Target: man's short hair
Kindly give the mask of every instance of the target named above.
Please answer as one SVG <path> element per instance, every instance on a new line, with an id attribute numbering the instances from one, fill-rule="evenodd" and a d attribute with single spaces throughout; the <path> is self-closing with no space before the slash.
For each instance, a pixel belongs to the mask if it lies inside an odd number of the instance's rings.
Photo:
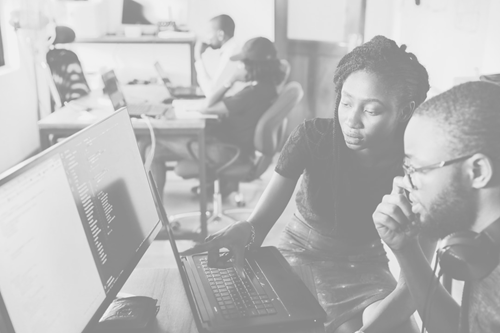
<path id="1" fill-rule="evenodd" d="M 447 136 L 447 140 L 451 154 L 461 155 L 482 152 L 493 158 L 500 157 L 500 86 L 485 82 L 475 81 L 461 84 L 426 101 L 416 109 L 415 116 L 424 116 L 433 119 Z"/>
<path id="2" fill-rule="evenodd" d="M 218 25 L 219 29 L 221 29 L 227 36 L 232 37 L 234 36 L 235 24 L 233 20 L 229 15 L 223 14 L 222 15 L 216 16 L 211 19 L 212 22 L 216 22 Z"/>

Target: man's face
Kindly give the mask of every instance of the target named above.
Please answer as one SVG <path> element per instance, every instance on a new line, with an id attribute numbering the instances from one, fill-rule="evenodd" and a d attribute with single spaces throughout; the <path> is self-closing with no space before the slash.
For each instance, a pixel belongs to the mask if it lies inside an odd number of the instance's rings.
<path id="1" fill-rule="evenodd" d="M 423 232 L 434 238 L 441 238 L 458 231 L 469 230 L 475 221 L 477 209 L 475 202 L 473 190 L 465 181 L 462 170 L 463 162 L 459 162 L 445 167 L 415 173 L 410 177 L 415 188 L 410 193 L 410 199 L 412 203 L 412 210 Z M 429 117 L 415 116 L 410 121 L 405 132 L 404 142 L 405 150 L 405 164 L 418 168 L 458 157 L 452 156 L 446 144 L 446 132 L 442 130 Z"/>
<path id="2" fill-rule="evenodd" d="M 214 49 L 218 49 L 222 46 L 223 42 L 223 32 L 220 28 L 218 22 L 214 21 L 209 21 L 206 30 L 205 43 L 209 45 L 210 47 Z"/>

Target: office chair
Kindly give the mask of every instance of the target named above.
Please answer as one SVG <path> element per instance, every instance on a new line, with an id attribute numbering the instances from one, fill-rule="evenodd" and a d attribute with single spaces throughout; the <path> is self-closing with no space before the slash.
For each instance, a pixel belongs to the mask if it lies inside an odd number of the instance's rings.
<path id="1" fill-rule="evenodd" d="M 277 86 L 277 93 L 280 94 L 283 90 L 285 86 L 288 81 L 290 74 L 291 70 L 291 66 L 289 62 L 285 59 L 281 59 L 280 61 L 281 63 L 280 67 L 284 74 L 285 74 L 283 79 L 281 83 Z"/>
<path id="2" fill-rule="evenodd" d="M 220 221 L 226 218 L 232 221 L 237 220 L 227 214 L 245 213 L 248 211 L 238 210 L 222 210 L 222 197 L 220 191 L 220 179 L 237 182 L 250 182 L 259 178 L 267 169 L 271 165 L 274 156 L 279 150 L 285 138 L 285 133 L 288 121 L 287 116 L 300 101 L 303 96 L 303 91 L 301 85 L 297 82 L 291 82 L 286 84 L 276 100 L 273 104 L 264 114 L 258 122 L 254 135 L 255 157 L 250 160 L 244 161 L 234 158 L 223 166 L 215 170 L 206 170 L 214 176 L 213 210 L 207 213 L 209 217 L 207 224 L 213 222 Z M 177 164 L 175 171 L 179 176 L 186 179 L 198 177 L 199 173 L 198 162 L 194 160 L 183 160 Z M 171 216 L 170 219 L 178 229 L 180 225 L 180 220 L 191 217 L 199 217 L 201 212 L 191 212 Z M 239 148 L 233 146 L 237 152 L 239 155 Z"/>
<path id="3" fill-rule="evenodd" d="M 75 34 L 72 29 L 64 26 L 56 26 L 56 37 L 51 48 L 47 53 L 46 60 L 52 79 L 49 83 L 54 102 L 58 108 L 64 105 L 68 102 L 86 95 L 91 91 L 85 78 L 81 64 L 76 54 L 70 50 L 62 48 L 59 44 L 72 43 L 75 39 Z"/>

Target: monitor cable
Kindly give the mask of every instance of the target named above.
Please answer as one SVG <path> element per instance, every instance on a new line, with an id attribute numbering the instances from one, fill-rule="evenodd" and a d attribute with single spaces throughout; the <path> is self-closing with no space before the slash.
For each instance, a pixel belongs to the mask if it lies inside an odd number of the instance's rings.
<path id="1" fill-rule="evenodd" d="M 151 165 L 152 165 L 155 154 L 156 146 L 156 137 L 154 131 L 153 126 L 149 118 L 149 117 L 142 113 L 141 117 L 145 122 L 149 130 L 151 142 L 151 148 L 148 154 L 145 158 L 144 166 L 148 174 L 151 170 Z"/>

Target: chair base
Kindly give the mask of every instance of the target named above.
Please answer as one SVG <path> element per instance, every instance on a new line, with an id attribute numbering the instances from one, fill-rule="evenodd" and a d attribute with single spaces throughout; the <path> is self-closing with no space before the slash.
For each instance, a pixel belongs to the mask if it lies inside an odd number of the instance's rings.
<path id="1" fill-rule="evenodd" d="M 219 179 L 214 182 L 213 207 L 213 211 L 206 211 L 207 217 L 207 224 L 208 234 L 210 234 L 224 226 L 225 224 L 229 225 L 229 224 L 237 221 L 236 219 L 230 216 L 225 214 L 225 212 L 222 208 L 222 196 L 220 192 Z M 184 213 L 173 215 L 169 217 L 170 223 L 171 221 L 173 231 L 179 231 L 181 228 L 181 220 L 188 218 L 197 218 L 201 217 L 201 213 L 199 211 Z M 201 233 L 201 226 L 196 229 L 196 233 Z M 222 226 L 218 225 L 225 221 L 226 221 Z"/>
<path id="2" fill-rule="evenodd" d="M 242 193 L 238 192 L 237 192 L 234 197 L 234 199 L 236 203 L 237 207 L 244 207 L 246 206 L 246 202 Z"/>

